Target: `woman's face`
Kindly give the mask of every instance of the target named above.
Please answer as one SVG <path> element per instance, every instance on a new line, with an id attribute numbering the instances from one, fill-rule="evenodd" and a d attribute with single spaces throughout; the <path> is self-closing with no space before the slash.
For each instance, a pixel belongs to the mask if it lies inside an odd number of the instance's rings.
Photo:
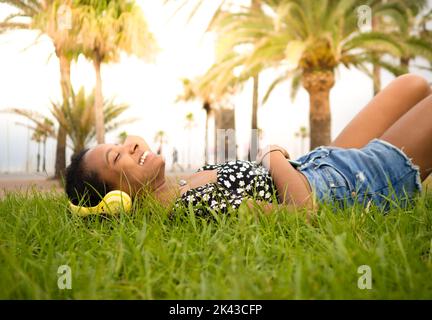
<path id="1" fill-rule="evenodd" d="M 156 190 L 164 181 L 165 163 L 163 157 L 152 152 L 144 139 L 136 136 L 128 136 L 123 145 L 113 144 L 101 144 L 89 150 L 84 157 L 84 165 L 86 169 L 97 173 L 103 181 L 117 190 L 121 190 L 135 196 L 141 189 L 146 188 L 150 191 Z M 147 154 L 144 161 L 142 155 Z"/>

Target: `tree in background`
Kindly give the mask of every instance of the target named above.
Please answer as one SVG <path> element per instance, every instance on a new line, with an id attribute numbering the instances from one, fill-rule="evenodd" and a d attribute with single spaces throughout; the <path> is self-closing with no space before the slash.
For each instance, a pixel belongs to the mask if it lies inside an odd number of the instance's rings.
<path id="1" fill-rule="evenodd" d="M 80 51 L 77 45 L 76 30 L 76 24 L 71 20 L 76 16 L 76 12 L 71 0 L 1 0 L 0 3 L 4 3 L 9 5 L 17 10 L 5 18 L 0 24 L 0 33 L 15 29 L 26 30 L 35 30 L 39 32 L 39 37 L 45 35 L 49 37 L 53 44 L 55 54 L 59 60 L 60 74 L 60 82 L 63 100 L 63 106 L 66 108 L 69 102 L 71 92 L 70 69 L 71 61 L 79 55 Z M 57 139 L 55 169 L 55 178 L 61 178 L 64 174 L 66 161 L 65 157 L 66 147 L 66 131 L 60 124 L 57 131 Z"/>
<path id="2" fill-rule="evenodd" d="M 24 117 L 31 121 L 32 125 L 17 123 L 17 124 L 25 127 L 33 132 L 31 138 L 31 140 L 35 141 L 38 145 L 37 162 L 37 172 L 39 172 L 40 164 L 40 145 L 42 144 L 43 151 L 42 152 L 42 171 L 46 173 L 46 143 L 48 138 L 56 138 L 54 123 L 52 120 L 38 112 L 30 110 L 15 108 L 8 109 L 2 110 L 0 111 L 3 112 L 13 113 Z"/>
<path id="3" fill-rule="evenodd" d="M 325 1 L 301 0 L 262 0 L 260 10 L 250 10 L 244 8 L 239 12 L 222 11 L 213 25 L 226 49 L 225 57 L 216 63 L 214 74 L 230 71 L 241 65 L 244 74 L 250 75 L 266 68 L 277 68 L 284 71 L 270 86 L 263 100 L 265 102 L 275 87 L 286 79 L 292 79 L 292 99 L 301 85 L 306 89 L 310 98 L 310 113 L 309 122 L 311 142 L 310 148 L 330 143 L 330 131 L 331 119 L 329 99 L 329 93 L 335 82 L 334 73 L 338 66 L 355 67 L 363 71 L 368 70 L 367 65 L 373 61 L 397 75 L 403 73 L 400 67 L 382 60 L 376 60 L 372 54 L 384 55 L 389 54 L 395 57 L 401 57 L 406 51 L 395 34 L 382 32 L 363 32 L 359 30 L 356 10 L 359 6 L 364 5 L 364 1 L 349 0 L 343 1 L 329 0 Z M 250 48 L 248 52 L 235 55 L 235 48 L 246 45 Z M 406 11 L 400 10 L 401 14 L 406 18 Z M 238 80 L 246 78 L 239 75 Z"/>
<path id="4" fill-rule="evenodd" d="M 166 135 L 165 131 L 162 130 L 158 130 L 155 135 L 154 140 L 158 145 L 157 153 L 158 155 L 162 155 L 163 151 L 163 146 L 166 142 L 167 143 Z"/>
<path id="5" fill-rule="evenodd" d="M 421 34 L 421 25 L 426 15 L 422 13 L 427 8 L 427 0 L 414 0 L 410 1 L 396 0 L 375 0 L 370 3 L 372 16 L 372 30 L 375 31 L 394 34 L 395 38 L 400 39 L 400 43 L 404 48 L 404 52 L 402 56 L 398 57 L 400 61 L 399 68 L 401 72 L 405 73 L 409 72 L 409 64 L 411 59 L 415 57 L 423 57 L 430 61 L 432 58 L 431 52 L 432 42 Z M 386 58 L 376 53 L 372 53 L 372 71 L 369 75 L 373 80 L 373 92 L 375 96 L 381 89 L 381 66 L 373 61 L 377 60 L 382 60 Z"/>
<path id="6" fill-rule="evenodd" d="M 192 112 L 188 112 L 185 117 L 186 123 L 185 127 L 188 132 L 188 142 L 187 140 L 188 148 L 188 169 L 192 168 L 191 167 L 191 153 L 192 133 L 192 129 L 196 126 L 194 114 Z"/>
<path id="7" fill-rule="evenodd" d="M 71 103 L 65 107 L 61 102 L 56 103 L 52 101 L 51 113 L 54 119 L 64 128 L 71 143 L 70 147 L 75 154 L 87 147 L 95 138 L 96 132 L 94 124 L 94 115 L 93 111 L 94 101 L 94 93 L 87 95 L 84 88 L 82 86 L 76 95 L 72 90 L 72 96 Z M 12 108 L 3 110 L 3 112 L 11 112 L 23 116 L 35 124 L 30 128 L 36 132 L 41 132 L 42 135 L 48 137 L 55 137 L 54 130 L 54 120 L 47 117 L 35 111 L 21 108 Z M 116 120 L 129 106 L 125 104 L 114 103 L 114 99 L 104 100 L 104 116 L 105 130 L 109 132 L 117 129 L 121 126 L 130 123 L 136 119 L 132 119 Z M 43 142 L 45 143 L 46 137 Z"/>
<path id="8" fill-rule="evenodd" d="M 128 135 L 129 134 L 125 131 L 123 131 L 119 133 L 117 137 L 118 141 L 119 144 L 123 144 L 125 141 Z"/>
<path id="9" fill-rule="evenodd" d="M 101 67 L 102 63 L 119 62 L 121 53 L 132 54 L 148 60 L 152 59 L 156 51 L 156 42 L 152 34 L 149 29 L 141 9 L 134 1 L 114 0 L 110 1 L 106 0 L 77 0 L 75 1 L 79 6 L 79 32 L 78 37 L 82 51 L 87 58 L 92 61 L 95 70 L 96 78 L 94 114 L 95 112 L 96 137 L 97 143 L 104 143 L 105 139 L 105 129 L 103 111 L 103 101 Z"/>
<path id="10" fill-rule="evenodd" d="M 305 149 L 305 139 L 309 137 L 309 134 L 307 129 L 305 126 L 301 126 L 299 129 L 299 131 L 295 132 L 294 135 L 295 137 L 300 139 L 301 150 L 301 154 L 304 154 L 306 150 Z"/>
<path id="11" fill-rule="evenodd" d="M 52 102 L 52 114 L 61 125 L 65 128 L 72 145 L 73 154 L 76 154 L 88 146 L 96 138 L 96 129 L 94 125 L 94 119 L 95 115 L 93 111 L 95 98 L 94 89 L 91 94 L 87 94 L 82 86 L 76 95 L 72 90 L 72 105 L 65 109 L 58 103 Z M 110 132 L 126 124 L 130 123 L 136 119 L 116 120 L 122 113 L 128 109 L 129 105 L 115 103 L 113 98 L 103 101 L 103 112 L 105 131 Z"/>

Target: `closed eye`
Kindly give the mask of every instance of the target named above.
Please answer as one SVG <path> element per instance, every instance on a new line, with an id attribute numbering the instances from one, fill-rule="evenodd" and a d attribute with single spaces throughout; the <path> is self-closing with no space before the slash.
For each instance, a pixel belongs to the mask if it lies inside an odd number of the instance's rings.
<path id="1" fill-rule="evenodd" d="M 119 158 L 120 157 L 120 153 L 118 153 L 114 160 L 114 163 L 116 163 L 116 162 Z"/>

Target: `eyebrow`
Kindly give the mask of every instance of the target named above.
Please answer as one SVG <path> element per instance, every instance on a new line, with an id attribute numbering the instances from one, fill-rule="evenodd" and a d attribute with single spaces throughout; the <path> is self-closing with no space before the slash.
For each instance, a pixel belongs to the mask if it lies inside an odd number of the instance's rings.
<path id="1" fill-rule="evenodd" d="M 105 160 L 107 165 L 111 165 L 109 163 L 108 156 L 109 154 L 112 150 L 112 148 L 109 148 L 105 154 Z"/>

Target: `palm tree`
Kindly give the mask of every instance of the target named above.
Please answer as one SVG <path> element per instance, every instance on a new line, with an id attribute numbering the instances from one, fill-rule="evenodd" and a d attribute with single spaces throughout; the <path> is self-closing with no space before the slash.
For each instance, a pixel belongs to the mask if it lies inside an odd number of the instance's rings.
<path id="1" fill-rule="evenodd" d="M 424 14 L 420 13 L 426 8 L 427 1 L 417 0 L 417 2 L 407 4 L 407 9 L 409 13 L 408 27 L 400 31 L 400 36 L 403 40 L 402 42 L 405 48 L 405 53 L 400 59 L 400 66 L 405 69 L 408 70 L 411 60 L 417 57 L 422 57 L 429 61 L 432 61 L 432 39 L 426 35 L 431 31 L 427 30 L 424 21 L 432 21 L 430 16 L 431 12 Z"/>
<path id="2" fill-rule="evenodd" d="M 422 56 L 429 60 L 431 59 L 431 49 L 432 43 L 422 36 L 419 30 L 422 19 L 421 12 L 427 7 L 427 0 L 414 0 L 410 1 L 394 0 L 376 0 L 371 3 L 371 9 L 373 14 L 372 23 L 372 30 L 377 31 L 382 31 L 386 33 L 393 33 L 397 38 L 403 40 L 399 42 L 404 46 L 405 53 L 400 58 L 400 68 L 404 73 L 409 71 L 409 63 L 411 59 L 416 56 Z M 373 79 L 374 96 L 381 90 L 381 66 L 373 62 L 373 70 L 371 75 Z M 374 60 L 384 58 L 377 55 L 377 54 L 373 54 Z"/>
<path id="3" fill-rule="evenodd" d="M 96 131 L 94 123 L 94 102 L 95 100 L 94 91 L 90 94 L 86 94 L 84 87 L 81 87 L 76 95 L 72 90 L 72 104 L 66 109 L 62 108 L 61 104 L 59 103 L 52 102 L 52 114 L 57 120 L 66 130 L 68 136 L 72 143 L 73 154 L 78 153 L 92 142 L 96 135 Z M 103 101 L 103 112 L 105 131 L 109 132 L 118 128 L 122 125 L 127 124 L 135 120 L 136 119 L 128 119 L 119 121 L 115 121 L 129 106 L 126 104 L 116 104 L 113 99 Z"/>
<path id="4" fill-rule="evenodd" d="M 46 146 L 47 138 L 51 137 L 50 136 L 50 131 L 45 131 L 41 128 L 39 126 L 38 130 L 40 130 L 42 134 L 43 153 L 42 170 L 44 172 L 46 172 Z M 44 122 L 44 126 L 47 127 L 54 128 L 54 122 L 47 118 L 45 118 Z M 54 131 L 53 128 L 51 131 Z"/>
<path id="5" fill-rule="evenodd" d="M 159 145 L 158 149 L 157 154 L 161 155 L 162 153 L 163 148 L 163 144 L 167 142 L 166 138 L 166 134 L 165 131 L 161 130 L 160 130 L 156 132 L 154 139 L 155 142 L 159 144 Z"/>
<path id="6" fill-rule="evenodd" d="M 302 155 L 304 152 L 305 154 L 304 141 L 309 135 L 309 134 L 306 127 L 305 126 L 301 126 L 299 129 L 299 131 L 294 134 L 296 138 L 300 138 L 301 147 L 301 151 Z"/>
<path id="7" fill-rule="evenodd" d="M 78 56 L 79 52 L 76 43 L 76 29 L 65 28 L 61 23 L 59 13 L 62 9 L 66 8 L 71 17 L 75 16 L 75 9 L 72 5 L 72 1 L 64 0 L 0 0 L 0 3 L 4 3 L 14 7 L 17 11 L 6 17 L 0 24 L 0 33 L 10 30 L 18 29 L 25 30 L 35 30 L 40 32 L 39 36 L 46 35 L 50 38 L 53 44 L 55 54 L 59 60 L 62 96 L 64 105 L 69 103 L 71 89 L 70 74 L 70 65 L 72 60 Z M 60 179 L 63 175 L 65 170 L 66 132 L 62 126 L 58 126 L 57 139 L 55 170 L 55 177 Z M 76 23 L 70 24 L 75 27 Z"/>
<path id="8" fill-rule="evenodd" d="M 233 114 L 233 109 L 225 107 L 228 103 L 229 98 L 238 89 L 231 82 L 225 87 L 217 87 L 213 85 L 217 83 L 211 79 L 212 75 L 213 74 L 207 73 L 193 80 L 187 79 L 182 79 L 183 85 L 183 94 L 178 97 L 175 101 L 185 101 L 198 100 L 202 102 L 202 106 L 206 113 L 205 136 L 205 162 L 207 165 L 209 161 L 208 148 L 208 135 L 209 119 L 214 116 L 215 120 L 215 134 L 217 129 L 235 129 L 235 124 Z"/>
<path id="9" fill-rule="evenodd" d="M 182 78 L 183 88 L 183 93 L 178 97 L 177 97 L 176 101 L 184 101 L 186 102 L 196 100 L 200 100 L 202 103 L 202 107 L 206 114 L 205 127 L 205 141 L 204 152 L 205 164 L 208 164 L 209 157 L 208 156 L 208 135 L 209 119 L 213 114 L 214 112 L 212 104 L 216 102 L 214 97 L 210 94 L 209 87 L 204 87 L 200 86 L 200 79 L 190 80 L 192 79 Z"/>
<path id="10" fill-rule="evenodd" d="M 39 113 L 35 111 L 23 109 L 13 108 L 9 109 L 1 110 L 1 112 L 9 112 L 17 114 L 22 116 L 26 118 L 32 122 L 32 125 L 17 123 L 17 124 L 25 127 L 33 132 L 31 139 L 32 140 L 38 143 L 37 164 L 37 172 L 39 172 L 40 164 L 40 145 L 42 142 L 43 148 L 42 171 L 46 173 L 46 142 L 49 137 L 54 138 L 56 137 L 55 133 L 54 122 L 50 119 Z"/>
<path id="11" fill-rule="evenodd" d="M 118 136 L 118 140 L 119 144 L 123 144 L 125 141 L 128 135 L 129 134 L 125 131 L 123 131 L 119 133 Z"/>
<path id="12" fill-rule="evenodd" d="M 255 158 L 252 150 L 258 151 L 260 147 L 259 145 L 258 130 L 258 109 L 259 99 L 258 95 L 259 81 L 259 74 L 257 73 L 252 75 L 253 81 L 253 86 L 252 109 L 252 116 L 251 129 L 250 144 L 249 156 L 251 157 L 250 160 L 255 160 L 251 158 Z M 251 0 L 251 11 L 256 12 L 260 12 L 261 0 Z"/>
<path id="13" fill-rule="evenodd" d="M 77 153 L 89 145 L 94 140 L 96 133 L 94 125 L 94 115 L 93 111 L 94 101 L 94 94 L 87 95 L 84 88 L 82 86 L 76 95 L 72 89 L 72 95 L 71 104 L 67 104 L 66 109 L 62 103 L 51 102 L 52 104 L 51 113 L 54 118 L 65 130 L 72 144 L 73 155 Z M 46 137 L 55 137 L 53 120 L 35 111 L 19 108 L 12 108 L 1 111 L 6 112 L 11 112 L 22 116 L 28 119 L 35 124 L 30 128 L 35 131 L 41 131 L 45 137 L 43 141 L 45 150 Z M 122 125 L 130 123 L 136 119 L 128 119 L 115 121 L 129 106 L 126 104 L 115 104 L 113 99 L 104 101 L 104 116 L 105 130 L 109 132 L 118 128 Z"/>
<path id="14" fill-rule="evenodd" d="M 192 168 L 191 167 L 191 151 L 192 135 L 191 135 L 193 127 L 195 127 L 195 120 L 194 115 L 192 112 L 188 112 L 190 113 L 187 113 L 185 118 L 186 122 L 185 128 L 188 130 L 189 137 L 188 140 L 188 169 Z"/>
<path id="15" fill-rule="evenodd" d="M 374 59 L 373 54 L 383 55 L 387 53 L 400 57 L 405 53 L 405 49 L 394 35 L 376 31 L 364 33 L 359 32 L 357 24 L 356 7 L 365 4 L 364 1 L 352 0 L 341 1 L 333 0 L 322 1 L 306 0 L 263 0 L 260 10 L 250 10 L 237 13 L 222 12 L 213 27 L 218 32 L 226 50 L 225 56 L 218 61 L 213 74 L 222 74 L 239 66 L 243 66 L 243 74 L 237 78 L 241 81 L 245 74 L 250 76 L 266 68 L 279 68 L 285 71 L 270 86 L 263 100 L 264 103 L 272 91 L 278 84 L 288 79 L 292 79 L 292 99 L 301 85 L 308 91 L 310 99 L 310 124 L 311 148 L 330 143 L 330 131 L 331 119 L 329 101 L 329 93 L 335 82 L 334 71 L 342 64 L 348 67 L 352 66 L 369 73 L 367 64 L 371 62 L 378 64 L 396 74 L 404 72 L 398 66 L 381 60 Z M 241 55 L 233 54 L 236 47 L 248 45 L 253 49 Z M 220 80 L 219 86 L 224 86 L 230 77 L 216 77 Z"/>
<path id="16" fill-rule="evenodd" d="M 42 125 L 38 124 L 34 130 L 32 137 L 32 141 L 33 140 L 38 143 L 37 164 L 37 172 L 41 171 L 40 170 L 40 157 L 41 159 L 40 152 L 41 154 L 40 146 L 42 143 L 42 172 L 46 172 L 46 143 L 47 139 L 54 131 L 54 124 L 50 119 L 46 118 L 44 120 L 44 124 Z"/>
<path id="17" fill-rule="evenodd" d="M 40 147 L 41 141 L 41 137 L 38 131 L 36 130 L 35 130 L 32 135 L 31 140 L 35 141 L 36 142 L 38 146 L 37 153 L 37 161 L 36 172 L 40 172 L 40 151 L 41 153 Z"/>
<path id="18" fill-rule="evenodd" d="M 117 62 L 120 58 L 120 53 L 124 52 L 128 54 L 133 54 L 141 58 L 151 59 L 156 51 L 154 37 L 148 28 L 147 23 L 139 6 L 133 1 L 129 1 L 115 0 L 111 1 L 87 0 L 77 0 L 80 6 L 79 17 L 79 23 L 80 31 L 78 36 L 80 40 L 81 48 L 85 56 L 93 62 L 96 76 L 95 99 L 94 109 L 96 126 L 96 138 L 98 143 L 104 143 L 105 131 L 103 112 L 103 102 L 101 68 L 102 63 Z"/>

